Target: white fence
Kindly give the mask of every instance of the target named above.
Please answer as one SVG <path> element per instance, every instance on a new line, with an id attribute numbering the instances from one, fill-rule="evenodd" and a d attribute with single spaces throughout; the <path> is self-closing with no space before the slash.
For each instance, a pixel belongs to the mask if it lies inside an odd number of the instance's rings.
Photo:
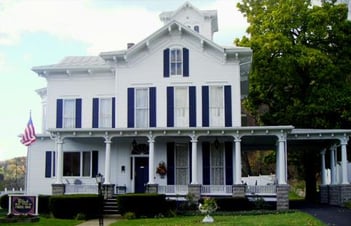
<path id="1" fill-rule="evenodd" d="M 17 190 L 14 188 L 11 189 L 5 188 L 4 191 L 0 191 L 0 196 L 6 194 L 23 194 L 26 192 L 21 188 L 18 190 Z"/>

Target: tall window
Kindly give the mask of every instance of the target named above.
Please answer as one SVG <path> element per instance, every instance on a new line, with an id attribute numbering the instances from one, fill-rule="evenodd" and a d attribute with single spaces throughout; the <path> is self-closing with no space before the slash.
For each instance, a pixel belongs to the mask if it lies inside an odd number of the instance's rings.
<path id="1" fill-rule="evenodd" d="M 209 102 L 210 118 L 210 125 L 215 127 L 218 126 L 224 126 L 224 95 L 223 86 L 210 86 L 209 93 L 210 98 Z"/>
<path id="2" fill-rule="evenodd" d="M 214 147 L 216 146 L 212 144 L 211 146 L 210 159 L 210 171 L 211 175 L 210 178 L 210 183 L 213 185 L 223 185 L 224 183 L 224 153 L 222 148 L 221 145 L 218 147 Z"/>
<path id="3" fill-rule="evenodd" d="M 175 91 L 174 105 L 175 115 L 174 121 L 175 125 L 175 127 L 185 127 L 189 126 L 189 104 L 188 87 L 175 87 L 174 91 Z"/>
<path id="4" fill-rule="evenodd" d="M 184 144 L 176 144 L 175 147 L 175 175 L 176 181 L 175 181 L 177 185 L 187 185 L 189 182 L 189 160 L 188 155 L 189 157 L 188 150 L 188 145 Z"/>
<path id="5" fill-rule="evenodd" d="M 99 106 L 99 127 L 102 128 L 111 128 L 112 126 L 112 98 L 100 98 L 99 101 L 100 101 Z"/>
<path id="6" fill-rule="evenodd" d="M 95 175 L 92 175 L 92 165 L 94 161 L 91 160 L 93 159 L 92 154 L 93 152 L 87 151 L 89 152 L 64 152 L 64 157 L 63 176 L 81 176 L 90 177 Z"/>
<path id="7" fill-rule="evenodd" d="M 76 100 L 74 99 L 64 99 L 63 102 L 63 128 L 75 128 L 76 126 Z"/>
<path id="8" fill-rule="evenodd" d="M 170 50 L 170 74 L 173 75 L 181 75 L 183 74 L 182 70 L 183 66 L 182 51 L 183 50 L 179 48 L 175 48 Z"/>
<path id="9" fill-rule="evenodd" d="M 145 128 L 149 126 L 149 92 L 147 88 L 136 88 L 135 91 L 135 105 L 136 123 L 136 127 L 139 128 Z"/>

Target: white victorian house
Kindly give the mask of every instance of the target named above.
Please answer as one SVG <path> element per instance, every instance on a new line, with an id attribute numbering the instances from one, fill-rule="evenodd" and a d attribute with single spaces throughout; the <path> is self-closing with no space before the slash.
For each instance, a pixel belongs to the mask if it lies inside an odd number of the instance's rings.
<path id="1" fill-rule="evenodd" d="M 253 127 L 245 126 L 245 119 L 241 109 L 241 101 L 248 93 L 248 74 L 251 62 L 252 52 L 250 48 L 220 46 L 212 41 L 213 34 L 218 31 L 217 12 L 213 10 L 200 10 L 187 2 L 176 10 L 159 14 L 165 25 L 137 44 L 129 43 L 126 49 L 117 51 L 103 52 L 98 56 L 65 57 L 61 62 L 51 65 L 33 67 L 32 70 L 47 80 L 47 87 L 37 91 L 42 98 L 44 131 L 29 148 L 28 155 L 27 192 L 33 194 L 97 193 L 95 177 L 97 173 L 103 174 L 106 196 L 122 192 L 153 192 L 164 193 L 169 196 L 184 195 L 191 192 L 196 195 L 245 196 L 247 188 L 241 173 L 241 151 L 260 148 L 265 148 L 277 151 L 276 170 L 274 180 L 267 192 L 276 195 L 278 208 L 288 208 L 287 195 L 288 191 L 286 166 L 287 138 L 304 140 L 309 132 L 300 131 L 295 135 L 293 126 Z M 167 172 L 163 175 L 157 173 L 157 167 L 164 163 Z"/>

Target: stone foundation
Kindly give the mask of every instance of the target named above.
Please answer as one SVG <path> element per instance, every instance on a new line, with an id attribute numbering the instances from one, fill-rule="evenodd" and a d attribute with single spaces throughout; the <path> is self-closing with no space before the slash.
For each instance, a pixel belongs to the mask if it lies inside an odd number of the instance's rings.
<path id="1" fill-rule="evenodd" d="M 147 184 L 146 187 L 146 193 L 158 193 L 158 184 Z"/>
<path id="2" fill-rule="evenodd" d="M 329 185 L 328 196 L 329 203 L 330 205 L 343 206 L 346 201 L 351 200 L 351 185 L 349 184 L 345 185 Z"/>
<path id="3" fill-rule="evenodd" d="M 328 204 L 329 202 L 329 186 L 327 185 L 320 185 L 320 203 L 323 204 Z"/>
<path id="4" fill-rule="evenodd" d="M 194 199 L 197 200 L 199 200 L 201 196 L 201 184 L 189 184 L 188 187 L 188 193 L 192 194 L 194 195 Z"/>
<path id="5" fill-rule="evenodd" d="M 113 184 L 103 184 L 102 187 L 102 191 L 104 198 L 104 199 L 108 199 L 113 197 L 114 193 L 115 185 Z"/>
<path id="6" fill-rule="evenodd" d="M 65 184 L 52 184 L 52 195 L 64 195 L 65 193 Z"/>
<path id="7" fill-rule="evenodd" d="M 246 185 L 240 184 L 238 185 L 233 185 L 232 188 L 232 197 L 245 197 L 245 195 Z"/>
<path id="8" fill-rule="evenodd" d="M 277 210 L 288 210 L 289 208 L 289 200 L 288 196 L 290 188 L 290 186 L 286 184 L 287 185 L 277 185 L 276 188 L 276 194 L 277 198 L 276 207 Z"/>

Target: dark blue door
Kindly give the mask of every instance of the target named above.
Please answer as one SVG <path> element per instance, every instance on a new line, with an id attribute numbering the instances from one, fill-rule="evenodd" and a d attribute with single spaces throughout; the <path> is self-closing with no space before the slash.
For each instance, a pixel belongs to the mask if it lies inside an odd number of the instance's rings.
<path id="1" fill-rule="evenodd" d="M 144 193 L 145 191 L 145 186 L 148 182 L 148 158 L 146 157 L 136 157 L 135 160 L 135 193 Z"/>

